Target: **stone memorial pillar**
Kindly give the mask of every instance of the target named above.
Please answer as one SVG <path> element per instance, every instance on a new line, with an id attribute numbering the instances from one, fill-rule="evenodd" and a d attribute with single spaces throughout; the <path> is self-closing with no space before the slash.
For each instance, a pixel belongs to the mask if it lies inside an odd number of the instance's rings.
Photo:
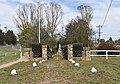
<path id="1" fill-rule="evenodd" d="M 90 51 L 90 47 L 85 47 L 85 60 L 87 61 L 91 61 Z"/>
<path id="2" fill-rule="evenodd" d="M 42 45 L 42 58 L 45 60 L 47 60 L 47 45 Z"/>
<path id="3" fill-rule="evenodd" d="M 58 52 L 59 51 L 63 50 L 61 48 L 61 44 L 59 44 Z"/>
<path id="4" fill-rule="evenodd" d="M 24 48 L 23 60 L 29 60 L 31 56 L 32 58 L 31 54 L 32 56 L 32 48 Z"/>
<path id="5" fill-rule="evenodd" d="M 70 44 L 68 46 L 68 60 L 71 59 L 73 59 L 73 46 L 74 45 Z"/>
<path id="6" fill-rule="evenodd" d="M 61 56 L 62 56 L 62 51 L 61 44 L 59 44 L 58 49 L 58 50 L 57 54 Z"/>

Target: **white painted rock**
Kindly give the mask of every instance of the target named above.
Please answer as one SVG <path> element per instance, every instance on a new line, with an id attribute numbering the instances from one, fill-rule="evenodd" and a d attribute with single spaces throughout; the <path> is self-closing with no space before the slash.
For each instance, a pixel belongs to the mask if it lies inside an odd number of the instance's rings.
<path id="1" fill-rule="evenodd" d="M 70 62 L 74 60 L 73 59 L 69 59 Z"/>
<path id="2" fill-rule="evenodd" d="M 33 67 L 36 67 L 37 65 L 37 63 L 35 61 L 33 64 Z"/>
<path id="3" fill-rule="evenodd" d="M 17 73 L 15 69 L 14 68 L 11 72 L 11 75 L 16 75 Z"/>
<path id="4" fill-rule="evenodd" d="M 97 69 L 93 67 L 92 66 L 91 72 L 93 73 L 97 73 Z"/>
<path id="5" fill-rule="evenodd" d="M 73 60 L 70 62 L 74 64 L 76 62 Z"/>
<path id="6" fill-rule="evenodd" d="M 40 59 L 39 63 L 41 64 L 42 62 Z"/>
<path id="7" fill-rule="evenodd" d="M 44 58 L 43 60 L 42 58 L 42 62 L 45 62 Z"/>
<path id="8" fill-rule="evenodd" d="M 80 64 L 79 63 L 75 63 L 74 67 L 75 66 L 76 67 L 80 67 Z"/>

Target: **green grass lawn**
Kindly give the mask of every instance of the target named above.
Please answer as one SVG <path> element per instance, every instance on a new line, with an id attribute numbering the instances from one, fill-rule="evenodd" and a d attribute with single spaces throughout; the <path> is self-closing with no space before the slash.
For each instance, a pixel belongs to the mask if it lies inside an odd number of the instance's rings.
<path id="1" fill-rule="evenodd" d="M 8 47 L 0 47 L 0 65 L 6 63 L 8 63 L 15 60 L 19 58 L 19 48 L 15 48 L 14 46 L 14 48 Z M 16 54 L 15 55 L 15 53 L 16 53 Z"/>
<path id="2" fill-rule="evenodd" d="M 5 69 L 0 69 L 0 84 L 119 84 L 120 82 L 120 57 L 111 57 L 107 60 L 106 61 L 105 57 L 92 57 L 92 61 L 76 61 L 79 62 L 81 64 L 80 68 L 76 67 L 75 67 L 68 61 L 64 59 L 60 60 L 51 59 L 41 64 L 38 64 L 38 67 L 34 68 L 32 66 L 32 62 L 25 62 L 19 63 L 10 67 L 4 68 Z M 18 74 L 13 76 L 9 74 L 12 69 L 16 69 Z M 90 71 L 93 66 L 99 71 L 95 74 L 92 74 Z"/>

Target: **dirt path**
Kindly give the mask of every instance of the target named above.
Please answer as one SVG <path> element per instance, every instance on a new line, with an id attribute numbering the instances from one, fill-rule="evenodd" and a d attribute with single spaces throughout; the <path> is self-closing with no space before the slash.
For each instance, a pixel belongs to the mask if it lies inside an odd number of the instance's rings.
<path id="1" fill-rule="evenodd" d="M 19 58 L 18 60 L 8 63 L 1 65 L 0 64 L 0 69 L 13 65 L 18 63 L 21 62 L 21 60 Z M 25 61 L 29 61 L 23 57 L 22 61 Z"/>
<path id="2" fill-rule="evenodd" d="M 6 64 L 0 65 L 0 69 L 3 68 L 7 67 L 20 62 L 20 60 L 17 60 Z"/>
<path id="3" fill-rule="evenodd" d="M 21 62 L 21 60 L 19 58 L 18 60 L 11 62 L 1 65 L 0 64 L 0 69 L 13 65 L 18 63 Z M 56 58 L 53 58 L 57 60 L 59 59 L 62 59 L 59 53 Z M 29 60 L 24 57 L 26 56 L 22 56 L 22 60 L 23 61 L 27 61 Z"/>

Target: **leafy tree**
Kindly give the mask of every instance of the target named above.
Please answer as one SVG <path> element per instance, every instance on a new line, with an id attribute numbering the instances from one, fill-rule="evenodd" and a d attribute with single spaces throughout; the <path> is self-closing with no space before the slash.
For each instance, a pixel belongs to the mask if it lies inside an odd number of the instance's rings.
<path id="1" fill-rule="evenodd" d="M 32 30 L 32 26 L 30 25 L 24 25 L 25 28 L 24 31 L 21 32 L 19 36 L 18 34 L 19 38 L 20 44 L 22 44 L 22 45 L 27 47 L 30 46 L 30 42 L 32 41 L 30 41 L 32 37 L 33 31 Z"/>
<path id="2" fill-rule="evenodd" d="M 5 40 L 5 37 L 3 32 L 2 31 L 1 29 L 0 31 L 0 45 L 3 45 Z"/>
<path id="3" fill-rule="evenodd" d="M 111 39 L 113 38 L 111 37 L 110 36 L 109 40 L 106 41 L 110 44 L 113 44 L 115 42 Z"/>
<path id="4" fill-rule="evenodd" d="M 17 41 L 16 37 L 12 30 L 8 30 L 5 35 L 5 37 L 6 41 L 5 41 L 8 45 L 12 44 L 15 45 Z"/>
<path id="5" fill-rule="evenodd" d="M 120 39 L 118 39 L 116 40 L 115 41 L 116 44 L 120 44 Z"/>
<path id="6" fill-rule="evenodd" d="M 88 27 L 89 31 L 93 30 L 92 29 L 92 25 L 90 23 L 93 17 L 93 8 L 89 6 L 85 5 L 80 5 L 82 6 L 78 6 L 78 10 L 80 11 L 81 15 L 81 19 L 82 19 L 86 22 L 87 22 L 89 29 Z M 94 33 L 92 32 L 89 32 L 88 38 L 89 40 L 88 45 L 91 45 L 92 41 L 91 42 L 92 36 Z"/>
<path id="7" fill-rule="evenodd" d="M 66 34 L 67 42 L 70 43 L 83 43 L 84 46 L 87 46 L 88 44 L 89 38 L 88 40 L 89 35 L 91 35 L 93 31 L 91 30 L 89 30 L 88 23 L 87 22 L 83 20 L 78 17 L 74 20 L 70 20 L 72 21 L 66 26 Z"/>
<path id="8" fill-rule="evenodd" d="M 36 27 L 31 27 L 33 26 L 29 24 L 29 26 L 27 23 L 25 30 L 24 28 L 24 32 L 23 30 L 19 36 L 20 43 L 25 47 L 29 47 L 32 45 L 30 44 L 37 43 L 38 43 L 38 31 L 37 27 L 35 28 Z M 41 28 L 41 32 L 40 30 L 41 34 L 40 32 L 41 39 L 41 43 L 46 44 L 48 43 L 49 37 L 49 36 L 46 30 L 44 29 L 46 28 Z"/>

